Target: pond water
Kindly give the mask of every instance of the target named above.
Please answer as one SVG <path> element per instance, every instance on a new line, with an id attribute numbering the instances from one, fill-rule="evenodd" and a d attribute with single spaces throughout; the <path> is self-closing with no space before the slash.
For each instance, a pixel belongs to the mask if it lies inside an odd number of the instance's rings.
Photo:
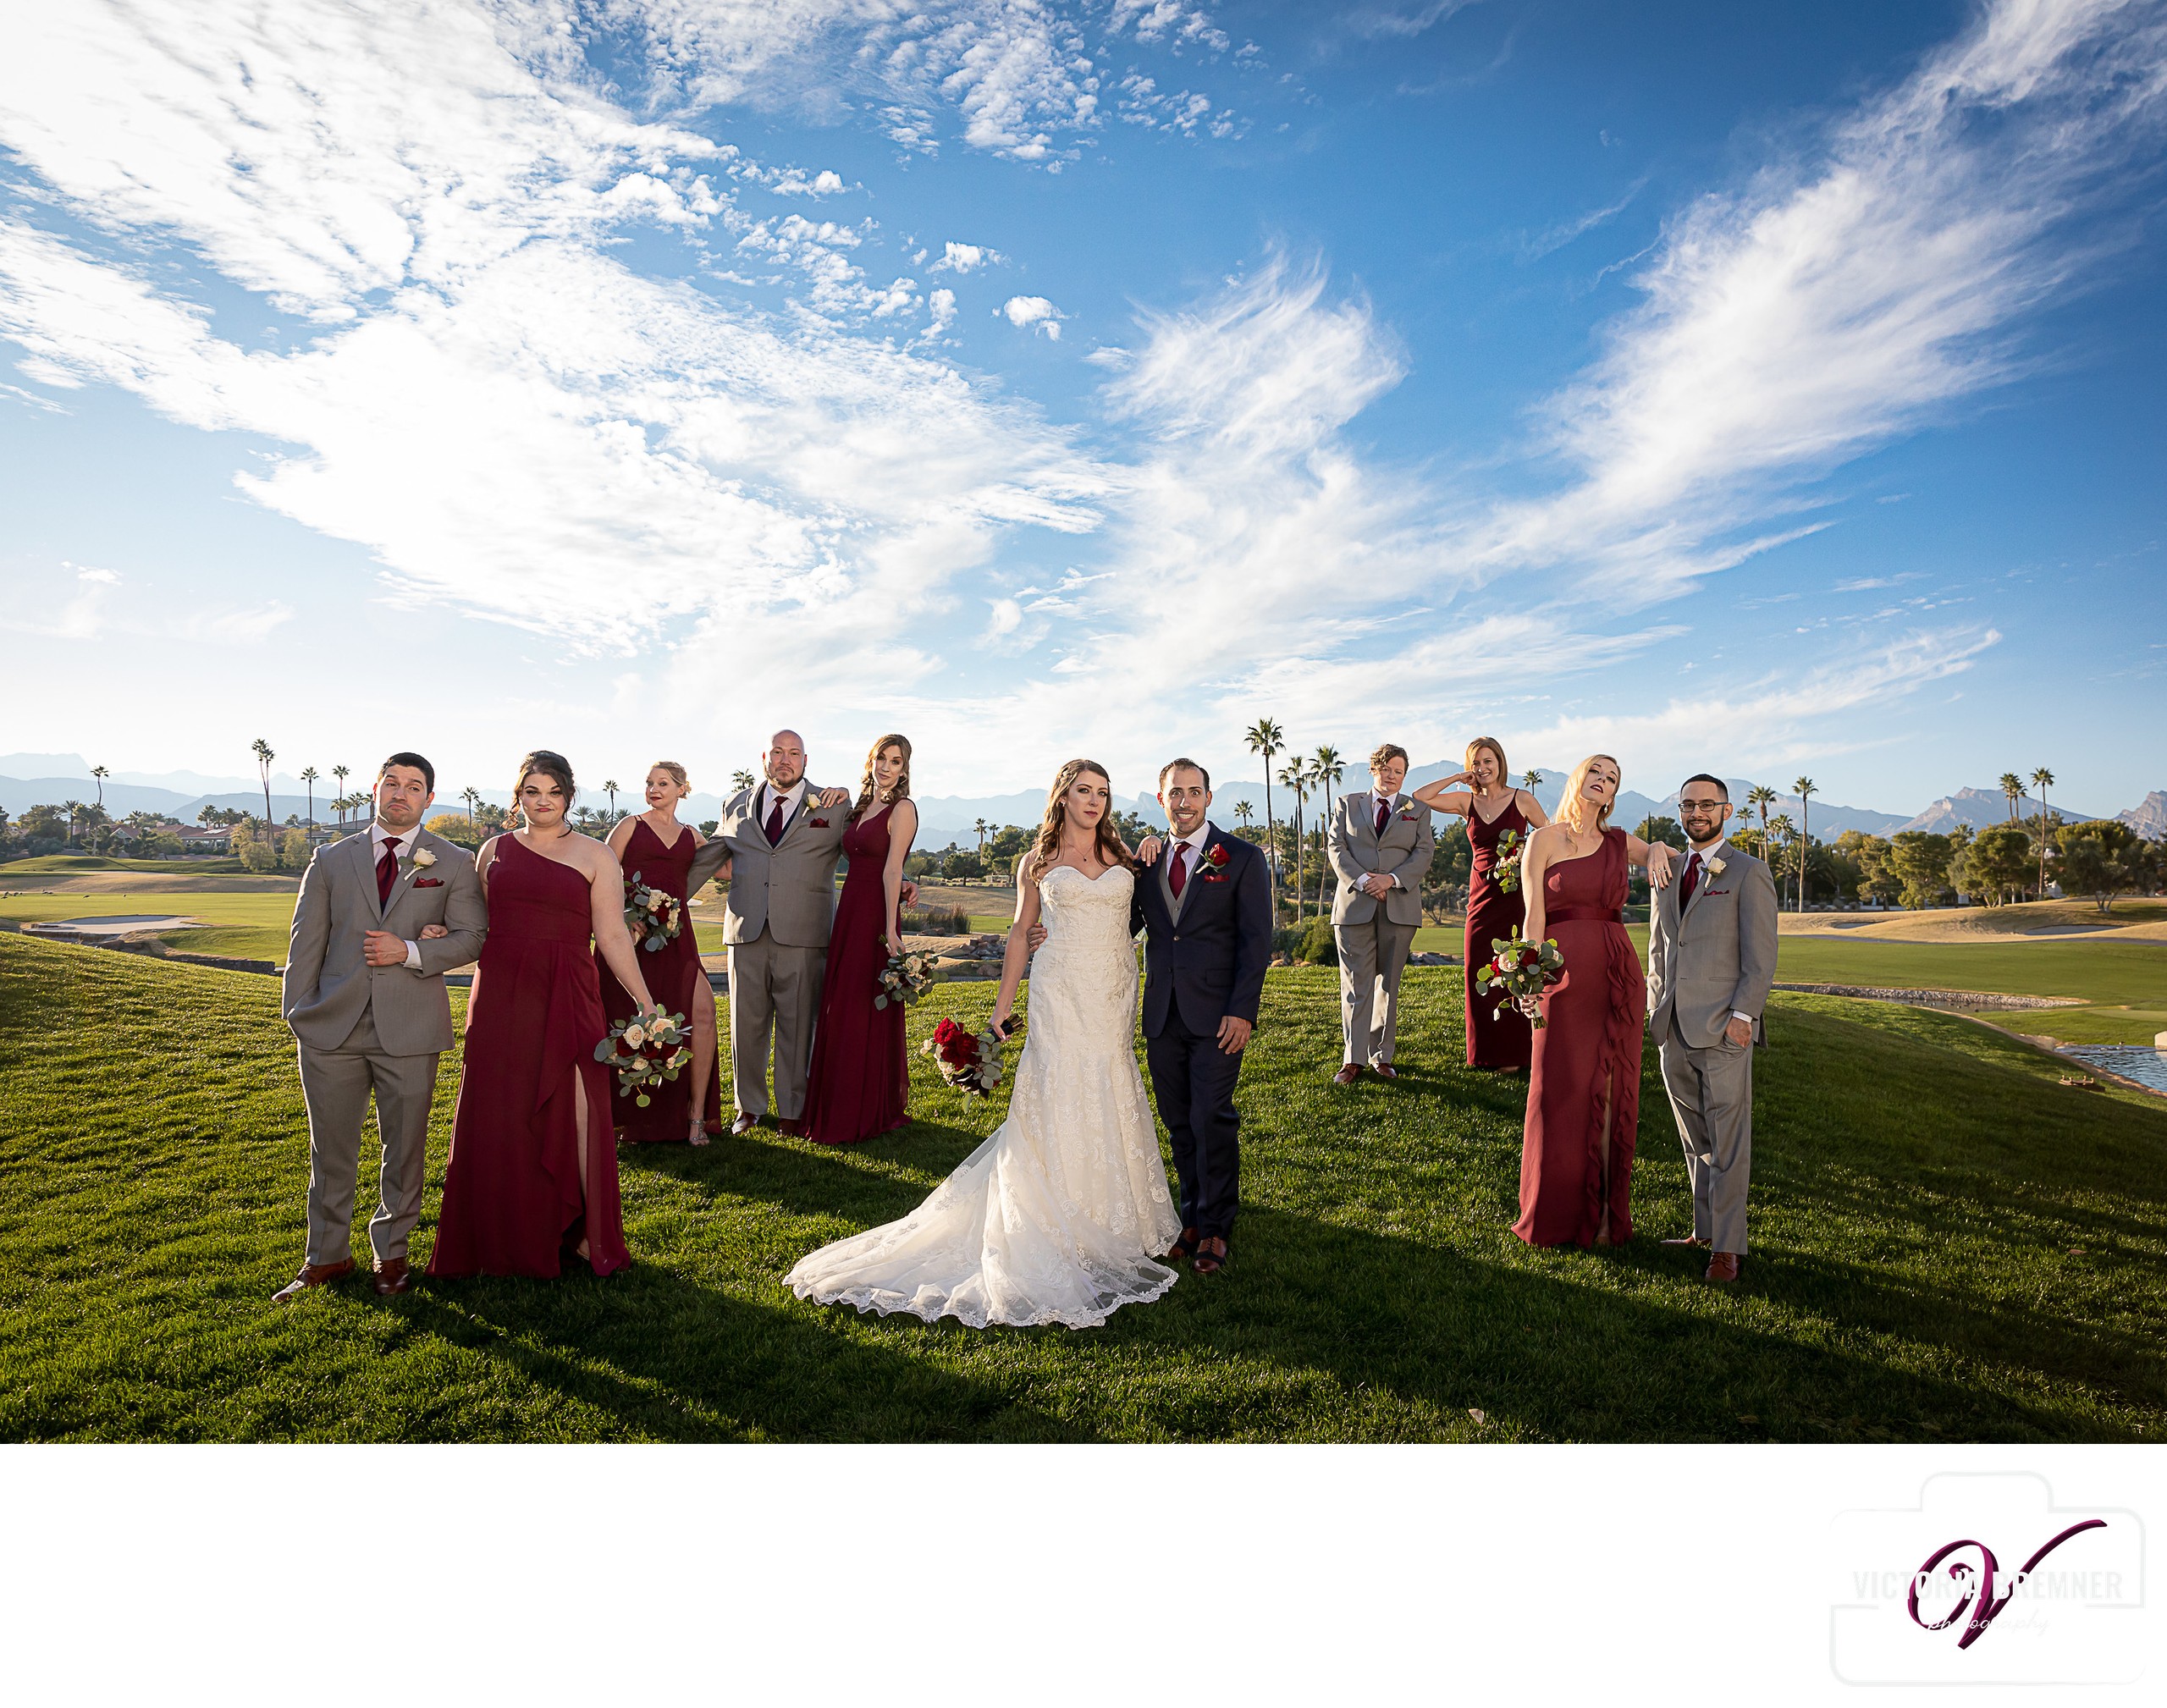
<path id="1" fill-rule="evenodd" d="M 2072 1045 L 2063 1048 L 2062 1054 L 2094 1066 L 2103 1068 L 2162 1092 L 2167 1092 L 2167 1052 L 2145 1045 Z"/>

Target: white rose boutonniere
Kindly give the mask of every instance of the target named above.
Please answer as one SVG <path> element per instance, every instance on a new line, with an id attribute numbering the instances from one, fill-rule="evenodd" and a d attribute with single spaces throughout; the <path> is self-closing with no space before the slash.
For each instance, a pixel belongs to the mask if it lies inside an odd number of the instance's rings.
<path id="1" fill-rule="evenodd" d="M 425 870 L 437 863 L 437 857 L 430 851 L 425 848 L 416 848 L 411 857 L 411 862 L 415 868 Z"/>
<path id="2" fill-rule="evenodd" d="M 1709 858 L 1705 863 L 1705 868 L 1711 877 L 1720 876 L 1725 869 L 1725 862 L 1720 857 Z"/>

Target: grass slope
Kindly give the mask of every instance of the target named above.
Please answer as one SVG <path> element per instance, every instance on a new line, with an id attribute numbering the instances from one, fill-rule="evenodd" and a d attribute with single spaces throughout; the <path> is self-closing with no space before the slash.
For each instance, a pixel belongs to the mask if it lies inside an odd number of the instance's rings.
<path id="1" fill-rule="evenodd" d="M 706 1149 L 627 1148 L 620 1160 L 633 1270 L 613 1281 L 428 1282 L 388 1303 L 353 1285 L 276 1309 L 267 1300 L 299 1260 L 307 1145 L 290 1050 L 269 980 L 0 939 L 0 1436 L 10 1439 L 1229 1439 L 2156 1440 L 2167 1427 L 2167 1105 L 2059 1088 L 2051 1061 L 1959 1019 L 1830 998 L 1782 1000 L 1762 1065 L 1754 1253 L 1735 1292 L 1698 1284 L 1693 1262 L 1653 1242 L 1685 1222 L 1684 1169 L 1651 1075 L 1645 1083 L 1637 1241 L 1618 1253 L 1529 1250 L 1513 1237 L 1521 1087 L 1462 1071 L 1457 974 L 1410 973 L 1402 1081 L 1335 1091 L 1324 1077 L 1337 1055 L 1333 978 L 1321 969 L 1275 974 L 1245 1079 L 1244 1210 L 1230 1274 L 1119 1313 L 1104 1331 L 971 1331 L 802 1305 L 779 1279 L 810 1246 L 905 1212 L 1001 1118 L 918 1073 L 912 1127 L 858 1149 L 833 1152 L 769 1133 Z M 946 1012 L 980 1018 L 993 991 L 956 985 L 912 1017 L 914 1036 Z M 437 1204 L 455 1077 L 445 1059 L 427 1202 Z"/>
<path id="2" fill-rule="evenodd" d="M 1779 941 L 1778 978 L 1786 982 L 1960 989 L 2087 998 L 2091 1006 L 1995 1016 L 1997 1022 L 2073 1042 L 2148 1043 L 2167 1027 L 2167 943 L 1995 940 L 1923 944 L 1785 935 Z"/>

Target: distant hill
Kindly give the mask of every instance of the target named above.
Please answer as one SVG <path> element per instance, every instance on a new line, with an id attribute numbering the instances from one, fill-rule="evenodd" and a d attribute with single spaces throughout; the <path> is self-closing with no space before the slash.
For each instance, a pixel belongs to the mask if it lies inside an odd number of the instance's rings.
<path id="1" fill-rule="evenodd" d="M 2011 803 L 2001 791 L 1966 787 L 1936 801 L 1911 819 L 1896 827 L 1898 830 L 1947 834 L 1961 823 L 1977 829 L 2009 820 Z M 2048 811 L 2070 822 L 2096 818 L 2098 814 L 2075 811 L 2063 803 L 2048 802 Z M 2018 818 L 2037 818 L 2041 804 L 2028 796 L 2019 796 L 2015 807 Z"/>
<path id="2" fill-rule="evenodd" d="M 2148 840 L 2158 840 L 2167 836 L 2167 791 L 2153 791 L 2148 795 L 2141 804 L 2118 815 L 2118 819 Z"/>

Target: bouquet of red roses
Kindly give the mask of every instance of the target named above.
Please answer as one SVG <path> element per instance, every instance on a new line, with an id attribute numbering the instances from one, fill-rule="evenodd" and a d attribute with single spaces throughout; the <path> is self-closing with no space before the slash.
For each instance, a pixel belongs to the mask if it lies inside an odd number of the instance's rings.
<path id="1" fill-rule="evenodd" d="M 626 899 L 624 912 L 626 925 L 636 944 L 644 951 L 658 952 L 681 933 L 685 913 L 681 900 L 666 890 L 646 884 L 637 872 L 625 880 Z"/>
<path id="2" fill-rule="evenodd" d="M 943 1018 L 920 1051 L 934 1058 L 946 1083 L 974 1096 L 986 1097 L 1001 1079 L 1001 1059 L 1003 1039 L 990 1028 L 982 1033 L 972 1033 L 951 1018 Z M 1012 1022 L 1008 1036 L 1013 1037 L 1021 1030 L 1020 1024 Z"/>
<path id="3" fill-rule="evenodd" d="M 1496 859 L 1492 868 L 1498 890 L 1503 893 L 1514 893 L 1519 889 L 1522 877 L 1521 862 L 1525 838 L 1520 830 L 1508 829 L 1500 834 L 1496 848 Z"/>
<path id="4" fill-rule="evenodd" d="M 595 1059 L 616 1072 L 618 1095 L 633 1095 L 639 1108 L 650 1105 L 649 1090 L 673 1079 L 691 1060 L 690 1030 L 684 1015 L 653 1013 L 616 1022 L 594 1050 Z"/>
<path id="5" fill-rule="evenodd" d="M 1509 939 L 1492 939 L 1492 958 L 1477 969 L 1475 977 L 1476 988 L 1486 994 L 1495 992 L 1502 998 L 1495 1013 L 1501 1017 L 1508 1003 L 1538 996 L 1562 977 L 1565 961 L 1554 938 L 1538 944 L 1528 941 L 1516 929 Z M 1531 1019 L 1532 1026 L 1541 1028 L 1546 1023 L 1539 1011 Z"/>

